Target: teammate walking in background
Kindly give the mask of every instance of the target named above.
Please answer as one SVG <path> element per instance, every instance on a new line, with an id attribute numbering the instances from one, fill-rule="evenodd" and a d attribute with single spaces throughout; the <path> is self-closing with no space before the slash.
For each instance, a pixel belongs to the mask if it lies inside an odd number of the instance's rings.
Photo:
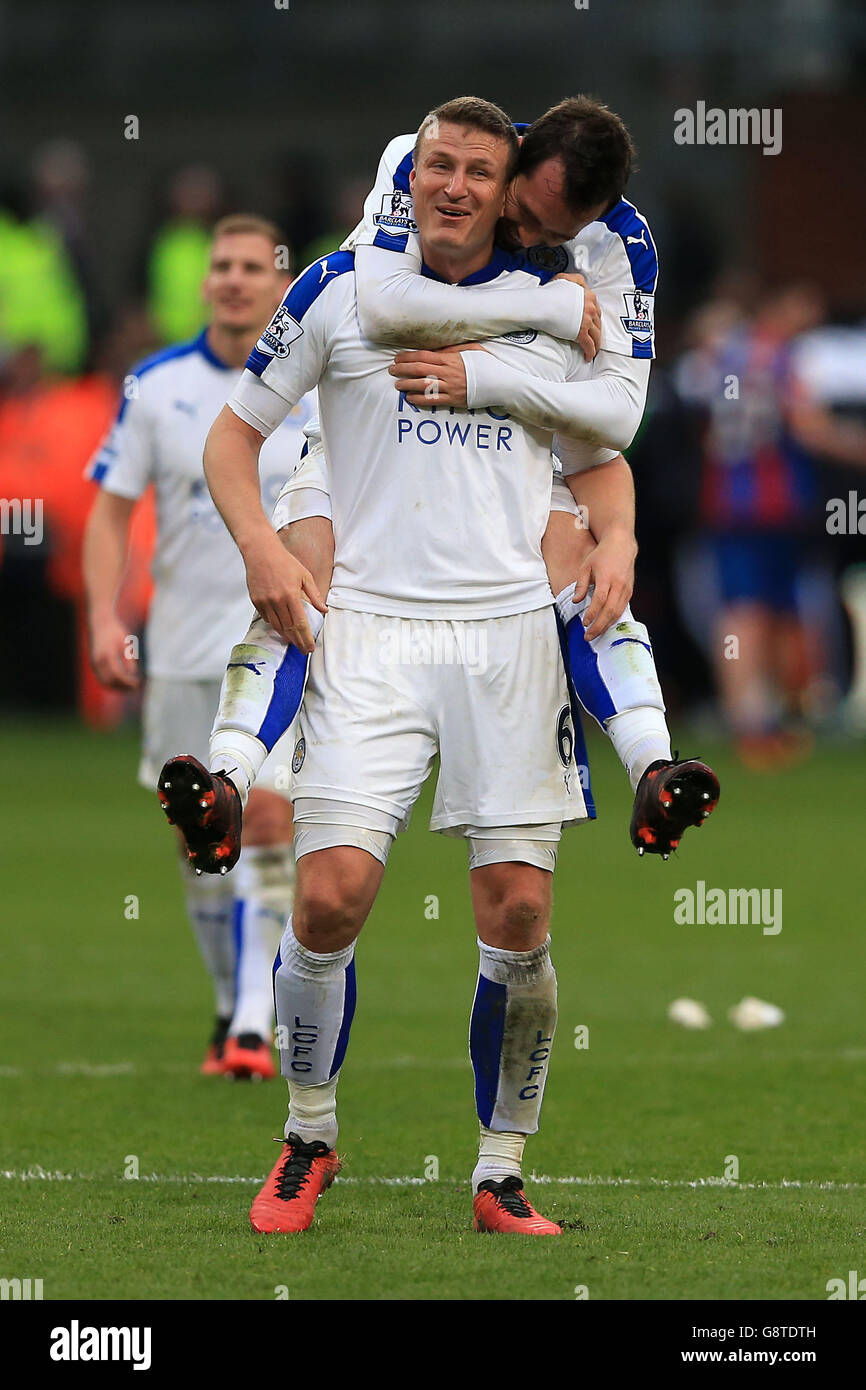
<path id="1" fill-rule="evenodd" d="M 152 483 L 156 490 L 157 538 L 154 566 L 155 589 L 146 633 L 143 750 L 138 780 L 152 790 L 165 757 L 180 747 L 205 757 L 224 668 L 236 636 L 248 626 L 250 609 L 241 558 L 213 504 L 203 475 L 202 450 L 210 426 L 239 378 L 244 361 L 291 279 L 276 249 L 284 244 L 276 226 L 258 217 L 235 214 L 216 224 L 202 295 L 211 312 L 210 323 L 194 340 L 171 347 L 142 362 L 129 377 L 116 423 L 89 467 L 89 474 L 100 486 L 85 536 L 84 562 L 93 667 L 104 684 L 123 689 L 138 686 L 140 668 L 113 605 L 125 563 L 129 525 L 137 500 Z M 200 875 L 185 859 L 182 868 L 187 911 L 215 991 L 216 1021 L 202 1071 L 240 1076 L 274 1076 L 270 1044 L 273 1015 L 271 970 L 274 953 L 292 904 L 294 872 L 291 807 L 288 798 L 290 743 L 275 749 L 247 809 L 240 862 L 230 877 Z M 302 427 L 314 407 L 302 400 L 262 450 L 261 492 L 268 510 L 302 448 Z"/>

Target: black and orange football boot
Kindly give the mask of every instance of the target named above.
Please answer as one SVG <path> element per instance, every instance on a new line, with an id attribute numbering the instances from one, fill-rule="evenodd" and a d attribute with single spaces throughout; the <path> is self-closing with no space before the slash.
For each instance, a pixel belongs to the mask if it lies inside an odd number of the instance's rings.
<path id="1" fill-rule="evenodd" d="M 294 1132 L 283 1143 L 280 1157 L 253 1202 L 250 1212 L 250 1221 L 254 1230 L 263 1233 L 297 1233 L 307 1229 L 312 1225 L 317 1200 L 331 1184 L 339 1171 L 340 1163 L 336 1151 L 320 1141 L 306 1143 Z"/>
<path id="2" fill-rule="evenodd" d="M 189 862 L 197 873 L 225 874 L 237 863 L 241 848 L 242 807 L 238 790 L 223 772 L 211 773 L 192 755 L 180 754 L 166 762 L 161 772 L 158 783 L 159 800 L 169 822 L 177 826 L 183 834 Z"/>
<path id="3" fill-rule="evenodd" d="M 217 1017 L 212 1035 L 209 1041 L 204 1059 L 199 1068 L 202 1075 L 222 1075 L 224 1071 L 224 1052 L 229 1028 L 231 1021 L 230 1017 Z"/>
<path id="4" fill-rule="evenodd" d="M 546 1236 L 558 1236 L 562 1234 L 561 1226 L 541 1216 L 529 1203 L 524 1193 L 522 1179 L 514 1174 L 500 1181 L 489 1180 L 481 1183 L 474 1198 L 474 1230 L 481 1232 Z"/>
<path id="5" fill-rule="evenodd" d="M 659 854 L 666 860 L 678 846 L 684 832 L 690 826 L 701 826 L 717 805 L 720 795 L 720 785 L 716 775 L 710 767 L 697 759 L 679 760 L 675 756 L 673 760 L 656 760 L 646 769 L 637 787 L 630 827 L 630 838 L 639 854 Z"/>
<path id="6" fill-rule="evenodd" d="M 228 1037 L 225 1044 L 223 1060 L 223 1072 L 226 1076 L 241 1080 L 250 1080 L 257 1081 L 274 1079 L 277 1074 L 271 1047 L 268 1041 L 256 1033 L 246 1033 Z"/>

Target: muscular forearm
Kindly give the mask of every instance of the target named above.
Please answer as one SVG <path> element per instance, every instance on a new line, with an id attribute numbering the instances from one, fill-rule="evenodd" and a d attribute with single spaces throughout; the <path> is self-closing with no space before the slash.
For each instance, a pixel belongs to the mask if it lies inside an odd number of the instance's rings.
<path id="1" fill-rule="evenodd" d="M 203 457 L 205 476 L 214 502 L 245 560 L 250 550 L 262 545 L 271 545 L 275 538 L 273 528 L 262 507 L 258 469 L 259 453 L 264 437 L 235 415 L 228 406 L 224 406 L 208 434 Z"/>
<path id="2" fill-rule="evenodd" d="M 631 471 L 622 456 L 609 462 L 571 476 L 566 480 L 576 501 L 586 509 L 585 515 L 597 544 L 585 559 L 578 573 L 574 595 L 576 602 L 583 599 L 592 583 L 594 587 L 592 599 L 583 616 L 587 637 L 596 638 L 623 615 L 633 590 L 637 547 L 634 535 L 634 492 Z"/>
<path id="3" fill-rule="evenodd" d="M 109 688 L 133 690 L 139 683 L 139 662 L 114 606 L 127 560 L 129 523 L 135 506 L 135 500 L 101 490 L 94 503 L 85 534 L 83 550 L 83 568 L 88 617 L 91 664 L 98 679 Z"/>
<path id="4" fill-rule="evenodd" d="M 620 455 L 609 463 L 568 476 L 565 480 L 577 504 L 582 508 L 592 534 L 598 543 L 615 534 L 633 536 L 635 524 L 635 499 L 633 477 L 628 462 Z"/>
<path id="5" fill-rule="evenodd" d="M 403 256 L 375 247 L 359 247 L 356 252 L 359 323 L 366 338 L 393 347 L 442 347 L 482 338 L 496 337 L 521 328 L 531 328 L 571 342 L 578 339 L 583 314 L 584 292 L 580 286 L 568 281 L 552 281 L 544 286 L 508 290 L 477 286 L 458 287 L 429 279 L 406 267 Z"/>
<path id="6" fill-rule="evenodd" d="M 489 352 L 463 352 L 461 356 L 466 367 L 467 403 L 470 408 L 494 408 L 504 410 L 526 423 L 587 443 L 624 450 L 631 442 L 642 418 L 649 373 L 649 361 L 645 370 L 635 375 L 633 364 L 629 375 L 617 371 L 616 354 L 598 353 L 598 367 L 590 380 L 578 382 L 553 382 L 530 376 L 500 361 Z"/>
<path id="7" fill-rule="evenodd" d="M 129 522 L 135 502 L 101 491 L 95 501 L 86 527 L 82 555 L 82 564 L 88 617 L 92 627 L 113 615 L 116 596 L 121 582 L 127 559 Z"/>
<path id="8" fill-rule="evenodd" d="M 292 642 L 304 653 L 312 652 L 315 643 L 304 607 L 305 600 L 324 614 L 326 609 L 310 572 L 286 550 L 261 506 L 258 472 L 258 458 L 264 436 L 226 406 L 212 426 L 205 446 L 204 469 L 212 497 L 244 559 L 250 598 L 257 612 L 288 642 Z"/>

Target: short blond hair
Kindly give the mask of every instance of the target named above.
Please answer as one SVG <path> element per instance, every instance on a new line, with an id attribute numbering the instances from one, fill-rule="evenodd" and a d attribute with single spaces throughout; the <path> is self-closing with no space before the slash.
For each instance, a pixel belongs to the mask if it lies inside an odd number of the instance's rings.
<path id="1" fill-rule="evenodd" d="M 506 180 L 510 182 L 516 172 L 519 149 L 517 134 L 513 123 L 503 110 L 492 102 L 473 96 L 465 96 L 452 99 L 431 110 L 420 125 L 413 150 L 413 161 L 417 167 L 418 158 L 423 138 L 432 131 L 434 138 L 438 133 L 438 123 L 450 123 L 464 128 L 480 130 L 491 135 L 505 143 L 508 153 Z"/>
<path id="2" fill-rule="evenodd" d="M 274 249 L 285 248 L 287 264 L 286 273 L 291 274 L 293 259 L 292 252 L 284 235 L 276 223 L 258 214 L 241 212 L 227 215 L 218 220 L 212 230 L 212 238 L 214 242 L 222 236 L 242 234 L 254 234 L 264 236 Z"/>

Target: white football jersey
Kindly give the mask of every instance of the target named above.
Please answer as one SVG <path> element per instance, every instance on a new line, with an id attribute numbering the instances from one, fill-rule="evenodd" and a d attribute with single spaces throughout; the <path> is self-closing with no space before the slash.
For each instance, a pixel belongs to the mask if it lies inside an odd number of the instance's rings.
<path id="1" fill-rule="evenodd" d="M 267 437 L 300 398 L 317 386 L 321 432 L 328 463 L 336 556 L 329 605 L 389 615 L 484 619 L 531 611 L 552 603 L 540 542 L 549 517 L 552 478 L 551 431 L 522 424 L 504 411 L 414 407 L 397 391 L 387 370 L 394 353 L 363 338 L 358 322 L 353 253 L 338 251 L 314 263 L 295 282 L 255 348 L 229 405 L 240 417 Z M 577 375 L 585 361 L 575 345 L 529 330 L 490 340 L 485 346 L 503 362 L 524 368 L 542 380 L 563 382 Z M 496 250 L 490 263 L 464 282 L 499 293 L 543 280 L 544 273 L 527 265 L 525 258 Z"/>
<path id="2" fill-rule="evenodd" d="M 195 340 L 165 349 L 133 368 L 115 423 L 85 473 L 109 492 L 137 500 L 152 482 L 156 491 L 157 535 L 153 564 L 154 593 L 147 624 L 145 663 L 149 676 L 190 680 L 221 678 L 232 646 L 244 635 L 252 610 L 246 588 L 244 562 L 209 493 L 201 461 L 207 433 L 242 373 L 219 360 L 208 345 L 205 330 Z M 263 506 L 269 516 L 285 478 L 292 472 L 305 442 L 303 426 L 315 413 L 315 400 L 299 400 L 282 426 L 262 450 L 260 469 Z"/>
<path id="3" fill-rule="evenodd" d="M 601 350 L 646 360 L 654 357 L 654 302 L 658 273 L 657 251 L 647 222 L 634 206 L 623 197 L 606 215 L 584 228 L 577 237 L 562 246 L 532 248 L 527 254 L 529 261 L 550 274 L 573 271 L 582 274 L 597 297 L 602 311 Z M 409 184 L 415 133 L 395 137 L 384 151 L 378 167 L 375 184 L 365 203 L 363 220 L 344 243 L 345 250 L 368 245 L 408 255 L 420 271 L 421 253 Z M 527 127 L 517 125 L 519 134 Z"/>

